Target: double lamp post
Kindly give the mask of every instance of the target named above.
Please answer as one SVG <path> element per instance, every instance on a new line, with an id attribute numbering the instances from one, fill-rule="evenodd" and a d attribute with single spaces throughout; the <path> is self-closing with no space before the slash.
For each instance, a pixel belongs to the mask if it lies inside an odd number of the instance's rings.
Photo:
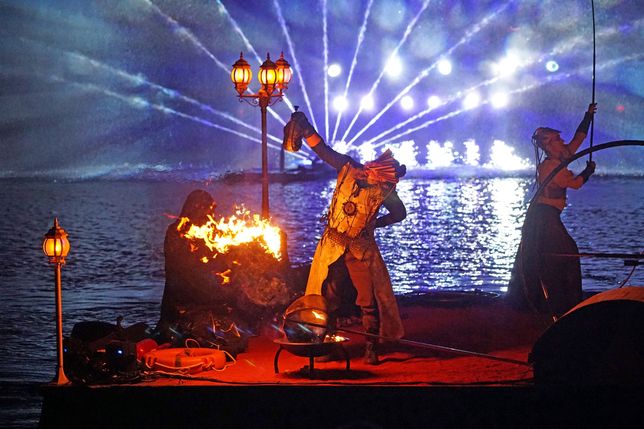
<path id="1" fill-rule="evenodd" d="M 282 99 L 284 92 L 287 88 L 292 76 L 292 72 L 289 63 L 284 59 L 283 52 L 276 62 L 271 61 L 269 53 L 259 70 L 258 79 L 261 85 L 260 90 L 256 93 L 245 93 L 252 78 L 252 73 L 250 65 L 243 57 L 242 52 L 239 59 L 233 65 L 231 73 L 231 79 L 235 86 L 240 102 L 243 100 L 254 106 L 259 106 L 261 111 L 261 127 L 262 143 L 261 147 L 262 163 L 262 218 L 269 219 L 268 174 L 267 131 L 266 119 L 267 107 Z M 280 162 L 283 166 L 283 157 Z"/>

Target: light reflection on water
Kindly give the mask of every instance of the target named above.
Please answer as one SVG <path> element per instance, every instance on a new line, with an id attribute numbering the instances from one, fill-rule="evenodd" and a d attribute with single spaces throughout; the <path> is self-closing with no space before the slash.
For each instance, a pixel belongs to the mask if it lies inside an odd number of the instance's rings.
<path id="1" fill-rule="evenodd" d="M 383 253 L 391 268 L 392 279 L 398 293 L 446 288 L 498 291 L 507 283 L 516 247 L 520 239 L 520 229 L 526 206 L 525 196 L 529 181 L 524 178 L 505 178 L 501 179 L 432 180 L 408 182 L 403 181 L 399 186 L 399 193 L 408 208 L 408 218 L 402 223 L 381 231 L 379 237 Z"/>
<path id="2" fill-rule="evenodd" d="M 260 212 L 261 184 L 235 185 L 128 181 L 110 182 L 48 183 L 29 181 L 3 181 L 1 185 L 0 258 L 2 265 L 0 272 L 0 329 L 3 351 L 14 358 L 5 362 L 0 373 L 0 382 L 11 391 L 24 389 L 31 383 L 48 381 L 53 375 L 55 359 L 53 273 L 40 248 L 44 233 L 50 228 L 55 214 L 69 234 L 72 248 L 63 272 L 64 333 L 69 333 L 74 323 L 85 320 L 114 321 L 117 315 L 125 316 L 125 326 L 137 322 L 156 323 L 164 284 L 163 243 L 166 228 L 172 221 L 165 214 L 178 215 L 186 195 L 196 188 L 206 188 L 219 204 L 218 213 L 230 216 L 234 204 L 242 203 L 255 212 Z M 398 191 L 408 210 L 406 221 L 377 231 L 377 237 L 397 294 L 440 289 L 475 289 L 498 292 L 506 286 L 519 240 L 531 182 L 529 178 L 455 179 L 408 179 L 400 182 Z M 644 227 L 644 180 L 640 178 L 594 178 L 585 187 L 569 193 L 569 206 L 564 212 L 562 219 L 583 252 L 641 252 Z M 335 181 L 271 184 L 270 200 L 272 217 L 287 232 L 291 261 L 309 264 L 323 228 L 319 219 L 327 209 Z M 617 286 L 630 270 L 619 260 L 583 259 L 582 266 L 585 289 L 603 290 Z M 39 399 L 34 395 L 29 401 L 17 400 L 8 406 L 37 420 Z M 631 280 L 631 284 L 644 286 L 644 270 L 638 270 Z"/>

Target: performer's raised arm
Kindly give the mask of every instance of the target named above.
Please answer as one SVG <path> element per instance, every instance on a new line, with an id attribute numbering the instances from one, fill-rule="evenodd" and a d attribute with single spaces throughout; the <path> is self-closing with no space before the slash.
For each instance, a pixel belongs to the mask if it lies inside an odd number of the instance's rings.
<path id="1" fill-rule="evenodd" d="M 568 153 L 568 158 L 575 154 L 581 145 L 586 136 L 587 136 L 590 125 L 593 119 L 593 115 L 597 110 L 597 103 L 591 103 L 585 113 L 584 117 L 577 128 L 577 129 L 573 138 L 566 146 Z"/>
<path id="2" fill-rule="evenodd" d="M 291 138 L 298 140 L 303 138 L 313 151 L 317 154 L 319 158 L 339 171 L 347 162 L 353 162 L 352 158 L 347 155 L 339 153 L 334 150 L 324 142 L 323 138 L 319 135 L 315 129 L 308 121 L 304 113 L 296 111 L 291 116 L 291 121 L 285 126 L 285 135 L 290 134 L 286 131 L 286 127 L 290 126 L 294 127 Z"/>

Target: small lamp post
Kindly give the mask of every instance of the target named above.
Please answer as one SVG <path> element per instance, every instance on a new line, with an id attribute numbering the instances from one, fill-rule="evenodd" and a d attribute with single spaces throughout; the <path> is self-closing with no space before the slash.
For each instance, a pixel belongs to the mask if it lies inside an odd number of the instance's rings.
<path id="1" fill-rule="evenodd" d="M 233 65 L 231 73 L 231 79 L 235 86 L 240 102 L 244 100 L 252 105 L 259 106 L 261 111 L 261 121 L 262 143 L 261 149 L 262 157 L 262 217 L 266 220 L 269 216 L 267 136 L 266 117 L 267 107 L 282 99 L 284 92 L 287 88 L 292 76 L 292 72 L 289 63 L 284 59 L 283 52 L 276 62 L 271 61 L 269 53 L 259 70 L 258 79 L 261 85 L 260 90 L 256 93 L 245 93 L 252 78 L 252 69 L 241 53 L 239 58 Z"/>
<path id="2" fill-rule="evenodd" d="M 55 218 L 53 227 L 45 234 L 43 244 L 43 252 L 49 258 L 49 262 L 54 264 L 55 272 L 55 288 L 56 310 L 57 342 L 57 368 L 56 375 L 52 383 L 58 385 L 64 385 L 70 383 L 64 372 L 63 351 L 62 312 L 61 266 L 65 263 L 65 259 L 70 249 L 70 244 L 68 240 L 68 234 L 59 226 L 57 217 Z"/>

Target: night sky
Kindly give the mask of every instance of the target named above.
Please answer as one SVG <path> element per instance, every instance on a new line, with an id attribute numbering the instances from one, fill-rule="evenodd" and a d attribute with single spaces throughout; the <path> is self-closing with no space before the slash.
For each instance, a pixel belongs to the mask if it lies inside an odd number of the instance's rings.
<path id="1" fill-rule="evenodd" d="M 1 0 L 0 5 L 0 134 L 1 138 L 0 177 L 95 177 L 107 174 L 135 174 L 139 170 L 175 171 L 194 167 L 221 171 L 259 167 L 260 109 L 238 100 L 228 73 L 242 50 L 253 68 L 252 90 L 258 90 L 257 72 L 268 51 L 274 61 L 282 51 L 295 72 L 285 100 L 274 105 L 268 116 L 269 144 L 278 149 L 282 136 L 282 127 L 296 104 L 328 141 L 344 141 L 347 150 L 367 143 L 378 149 L 405 142 L 420 166 L 426 164 L 428 142 L 451 143 L 455 151 L 463 153 L 463 142 L 474 138 L 485 164 L 494 140 L 506 142 L 520 158 L 531 159 L 530 135 L 538 125 L 561 129 L 563 139 L 570 140 L 592 96 L 593 37 L 591 1 L 529 0 L 518 1 L 272 0 L 219 1 L 169 0 L 77 0 L 41 1 Z M 613 140 L 644 139 L 644 2 L 630 0 L 596 0 L 595 5 L 596 33 L 596 99 L 599 105 L 594 134 L 595 145 Z M 641 172 L 644 160 L 641 147 L 607 151 L 596 156 L 599 172 Z M 302 151 L 299 157 L 287 156 L 290 167 L 303 162 L 310 152 Z M 338 120 L 338 96 L 345 96 L 346 108 Z M 370 92 L 373 105 L 359 109 L 362 98 Z M 271 166 L 276 166 L 278 151 L 270 149 Z"/>

